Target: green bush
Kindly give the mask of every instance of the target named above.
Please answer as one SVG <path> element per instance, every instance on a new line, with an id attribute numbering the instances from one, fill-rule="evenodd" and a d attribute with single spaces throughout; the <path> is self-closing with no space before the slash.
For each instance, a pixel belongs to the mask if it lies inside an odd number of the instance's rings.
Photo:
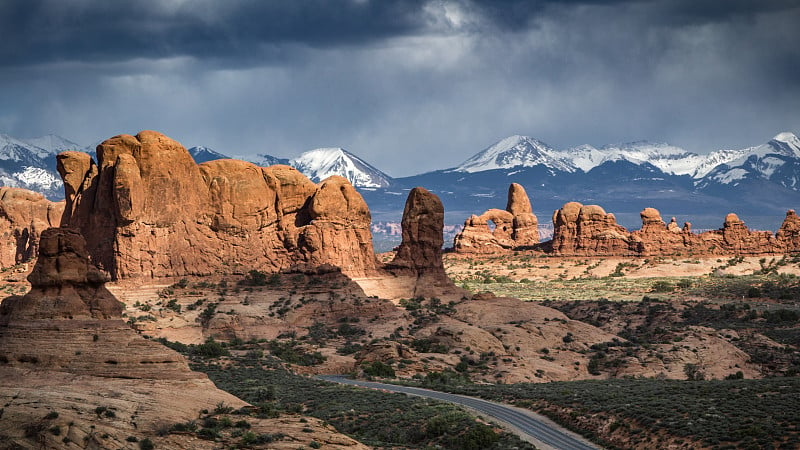
<path id="1" fill-rule="evenodd" d="M 371 363 L 362 364 L 362 368 L 365 374 L 369 376 L 391 378 L 395 377 L 395 372 L 393 368 L 389 365 L 383 363 L 379 361 L 374 361 Z"/>

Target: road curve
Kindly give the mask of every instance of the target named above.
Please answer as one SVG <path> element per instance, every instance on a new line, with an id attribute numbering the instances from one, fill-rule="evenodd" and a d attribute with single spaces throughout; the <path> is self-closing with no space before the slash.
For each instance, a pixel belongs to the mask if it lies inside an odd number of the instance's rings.
<path id="1" fill-rule="evenodd" d="M 435 399 L 465 406 L 493 419 L 509 426 L 524 439 L 543 449 L 574 450 L 594 450 L 600 448 L 530 411 L 473 397 L 447 393 L 420 388 L 354 380 L 340 375 L 325 375 L 316 377 L 322 380 L 366 388 L 377 389 Z"/>

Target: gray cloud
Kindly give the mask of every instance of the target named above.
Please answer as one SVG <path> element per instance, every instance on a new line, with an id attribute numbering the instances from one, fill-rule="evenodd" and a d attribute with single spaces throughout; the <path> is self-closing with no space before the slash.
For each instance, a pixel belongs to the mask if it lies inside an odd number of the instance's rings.
<path id="1" fill-rule="evenodd" d="M 188 145 L 205 145 L 233 154 L 269 153 L 288 157 L 318 146 L 343 146 L 395 176 L 452 166 L 500 138 L 515 133 L 532 135 L 558 147 L 645 139 L 662 140 L 700 152 L 762 143 L 781 130 L 800 132 L 800 47 L 800 8 L 787 1 L 513 1 L 395 1 L 381 0 L 217 2 L 213 1 L 121 2 L 36 0 L 0 3 L 0 29 L 12 39 L 0 41 L 0 131 L 23 137 L 52 132 L 87 143 L 119 133 L 158 129 Z"/>

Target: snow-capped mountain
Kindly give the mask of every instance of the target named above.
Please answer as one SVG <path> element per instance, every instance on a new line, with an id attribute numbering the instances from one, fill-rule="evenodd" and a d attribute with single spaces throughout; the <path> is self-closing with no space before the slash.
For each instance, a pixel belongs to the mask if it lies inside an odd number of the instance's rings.
<path id="1" fill-rule="evenodd" d="M 563 160 L 561 153 L 542 142 L 527 136 L 514 135 L 501 140 L 473 156 L 454 169 L 455 171 L 471 173 L 499 169 L 506 169 L 516 167 L 531 167 L 539 165 L 563 172 L 575 172 L 575 165 Z"/>
<path id="2" fill-rule="evenodd" d="M 197 164 L 209 161 L 221 159 L 226 159 L 231 158 L 223 154 L 215 151 L 208 147 L 202 146 L 195 146 L 187 149 L 190 154 Z"/>
<path id="3" fill-rule="evenodd" d="M 492 170 L 539 166 L 565 173 L 588 172 L 608 162 L 625 161 L 638 165 L 650 164 L 665 174 L 678 176 L 688 175 L 697 180 L 697 186 L 707 185 L 703 181 L 708 177 L 715 182 L 726 184 L 750 175 L 770 179 L 773 175 L 785 172 L 787 161 L 800 161 L 800 139 L 792 133 L 785 132 L 779 134 L 767 143 L 754 147 L 732 150 L 719 150 L 702 156 L 668 144 L 642 141 L 604 146 L 598 149 L 590 145 L 583 145 L 565 150 L 557 150 L 534 138 L 516 135 L 501 140 L 470 158 L 453 170 L 459 172 L 473 173 Z M 797 186 L 796 190 L 800 190 L 800 176 L 797 181 L 779 182 L 785 186 Z"/>
<path id="4" fill-rule="evenodd" d="M 584 145 L 561 152 L 564 159 L 584 172 L 588 172 L 594 168 L 608 161 L 617 161 L 624 160 L 638 165 L 646 163 L 651 164 L 666 173 L 674 175 L 682 175 L 691 174 L 702 159 L 699 155 L 688 152 L 681 148 L 662 143 L 653 143 L 646 141 L 638 141 L 636 142 L 603 146 L 600 150 L 588 145 Z"/>
<path id="5" fill-rule="evenodd" d="M 19 187 L 41 192 L 49 198 L 56 199 L 63 197 L 63 183 L 55 168 L 55 155 L 63 149 L 79 149 L 79 145 L 57 136 L 46 136 L 39 138 L 25 140 L 14 138 L 4 134 L 0 134 L 0 185 L 4 186 Z"/>
<path id="6" fill-rule="evenodd" d="M 262 167 L 266 167 L 278 164 L 286 165 L 290 165 L 290 159 L 280 158 L 266 154 L 258 154 L 256 159 L 252 160 L 255 164 Z"/>
<path id="7" fill-rule="evenodd" d="M 61 152 L 71 150 L 83 151 L 86 149 L 81 145 L 57 135 L 50 134 L 45 136 L 29 139 L 25 139 L 24 142 L 35 147 L 34 151 L 42 149 L 36 153 L 41 158 L 46 158 L 57 154 Z"/>
<path id="8" fill-rule="evenodd" d="M 699 189 L 704 189 L 714 184 L 733 185 L 761 180 L 769 181 L 795 191 L 800 191 L 800 139 L 792 133 L 784 132 L 777 135 L 771 140 L 765 144 L 740 150 L 726 151 L 730 159 L 714 167 L 696 183 Z"/>
<path id="9" fill-rule="evenodd" d="M 383 188 L 391 186 L 391 177 L 382 172 L 354 155 L 341 148 L 320 148 L 304 152 L 298 157 L 291 160 L 290 164 L 313 181 L 318 182 L 332 175 L 339 175 L 348 179 L 355 187 L 368 188 Z"/>

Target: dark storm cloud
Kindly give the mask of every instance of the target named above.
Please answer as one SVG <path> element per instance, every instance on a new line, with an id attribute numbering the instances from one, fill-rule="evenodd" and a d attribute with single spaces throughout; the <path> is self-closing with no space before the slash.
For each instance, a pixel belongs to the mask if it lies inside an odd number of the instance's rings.
<path id="1" fill-rule="evenodd" d="M 129 2 L 100 0 L 0 0 L 0 131 L 23 137 L 52 132 L 86 144 L 119 133 L 155 128 L 189 145 L 205 145 L 233 154 L 269 153 L 289 158 L 314 147 L 343 146 L 396 177 L 454 165 L 509 134 L 528 134 L 561 148 L 586 143 L 596 145 L 642 139 L 661 140 L 699 152 L 761 144 L 780 131 L 800 131 L 800 5 L 795 1 L 615 0 L 417 0 L 312 0 L 258 1 L 175 0 Z"/>
<path id="2" fill-rule="evenodd" d="M 11 0 L 0 3 L 0 28 L 4 37 L 0 42 L 0 60 L 3 65 L 28 64 L 57 61 L 117 61 L 138 58 L 159 58 L 179 56 L 234 59 L 270 55 L 280 44 L 293 43 L 324 47 L 354 44 L 365 45 L 374 40 L 417 32 L 425 26 L 421 6 L 423 1 L 411 0 L 358 1 L 354 0 L 250 1 L 170 1 L 146 0 L 126 2 L 101 0 L 68 2 L 61 0 Z"/>

